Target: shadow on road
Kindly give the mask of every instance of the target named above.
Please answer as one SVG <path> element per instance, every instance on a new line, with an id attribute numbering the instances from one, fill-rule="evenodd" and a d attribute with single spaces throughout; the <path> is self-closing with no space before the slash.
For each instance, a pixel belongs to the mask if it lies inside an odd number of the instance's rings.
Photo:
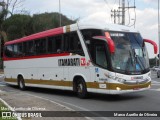
<path id="1" fill-rule="evenodd" d="M 140 93 L 130 93 L 118 95 L 114 95 L 102 94 L 89 93 L 88 98 L 86 99 L 91 99 L 95 100 L 115 102 L 124 101 L 136 99 L 140 99 L 145 97 L 143 93 L 142 92 Z M 51 95 L 54 95 L 62 97 L 72 97 L 73 99 L 77 97 L 76 93 L 72 91 L 64 90 L 50 89 L 44 88 L 28 87 L 27 87 L 25 91 L 39 94 L 39 93 Z M 12 86 L 8 85 L 11 87 L 16 89 L 20 91 L 17 86 Z"/>
<path id="2" fill-rule="evenodd" d="M 92 97 L 89 97 L 96 100 L 107 101 L 113 102 L 126 101 L 135 99 L 139 99 L 146 96 L 143 96 L 143 94 L 133 93 L 129 93 L 127 94 L 116 95 L 112 95 L 98 94 L 93 94 L 89 95 Z"/>

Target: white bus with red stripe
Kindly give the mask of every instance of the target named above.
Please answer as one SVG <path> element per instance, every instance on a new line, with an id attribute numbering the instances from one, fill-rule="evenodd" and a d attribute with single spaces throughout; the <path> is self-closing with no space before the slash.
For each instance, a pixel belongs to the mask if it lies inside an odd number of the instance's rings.
<path id="1" fill-rule="evenodd" d="M 150 40 L 142 39 L 141 35 L 134 29 L 125 26 L 115 25 L 111 25 L 107 24 L 102 26 L 78 24 L 71 25 L 49 30 L 28 36 L 16 40 L 10 41 L 5 43 L 4 54 L 4 65 L 5 81 L 9 84 L 18 85 L 20 89 L 25 89 L 26 86 L 30 86 L 37 87 L 58 89 L 65 90 L 72 90 L 77 92 L 78 96 L 82 98 L 86 97 L 89 92 L 108 94 L 119 94 L 124 93 L 141 91 L 150 88 L 151 84 L 151 74 L 149 68 L 149 61 L 148 54 L 146 49 L 145 42 L 151 43 L 154 47 L 155 54 L 157 51 L 157 46 L 154 42 Z"/>

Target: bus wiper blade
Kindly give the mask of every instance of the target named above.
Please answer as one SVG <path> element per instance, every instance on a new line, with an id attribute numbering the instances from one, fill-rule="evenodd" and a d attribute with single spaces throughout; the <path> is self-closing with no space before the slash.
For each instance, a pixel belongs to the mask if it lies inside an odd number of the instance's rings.
<path id="1" fill-rule="evenodd" d="M 137 55 L 136 57 L 137 62 L 140 66 L 142 71 L 145 70 L 145 66 L 144 66 L 142 61 L 141 60 Z"/>

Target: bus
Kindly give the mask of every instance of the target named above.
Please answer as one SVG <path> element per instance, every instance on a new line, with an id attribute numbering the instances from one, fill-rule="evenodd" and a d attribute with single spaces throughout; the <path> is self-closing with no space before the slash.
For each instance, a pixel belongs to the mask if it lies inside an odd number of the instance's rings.
<path id="1" fill-rule="evenodd" d="M 5 82 L 11 85 L 18 85 L 21 90 L 24 90 L 27 86 L 34 87 L 47 88 L 65 90 L 71 90 L 77 93 L 77 97 L 83 98 L 87 97 L 88 93 L 116 94 L 120 94 L 141 91 L 149 89 L 151 86 L 151 77 L 148 54 L 145 43 L 153 44 L 154 52 L 156 54 L 158 50 L 156 43 L 154 41 L 147 39 L 143 39 L 138 31 L 132 28 L 120 25 L 114 25 L 108 24 L 104 25 L 88 24 L 80 24 L 76 23 L 78 24 L 74 24 L 45 31 L 11 41 L 5 43 L 4 50 L 4 66 Z"/>

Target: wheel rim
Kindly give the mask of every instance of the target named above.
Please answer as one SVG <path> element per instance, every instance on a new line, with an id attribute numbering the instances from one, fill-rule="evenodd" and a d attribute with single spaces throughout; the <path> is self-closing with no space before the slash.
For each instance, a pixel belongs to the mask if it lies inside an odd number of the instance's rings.
<path id="1" fill-rule="evenodd" d="M 79 84 L 78 87 L 78 93 L 82 93 L 83 89 L 83 85 L 81 84 Z"/>
<path id="2" fill-rule="evenodd" d="M 23 84 L 21 79 L 20 82 L 20 88 L 23 88 Z"/>

